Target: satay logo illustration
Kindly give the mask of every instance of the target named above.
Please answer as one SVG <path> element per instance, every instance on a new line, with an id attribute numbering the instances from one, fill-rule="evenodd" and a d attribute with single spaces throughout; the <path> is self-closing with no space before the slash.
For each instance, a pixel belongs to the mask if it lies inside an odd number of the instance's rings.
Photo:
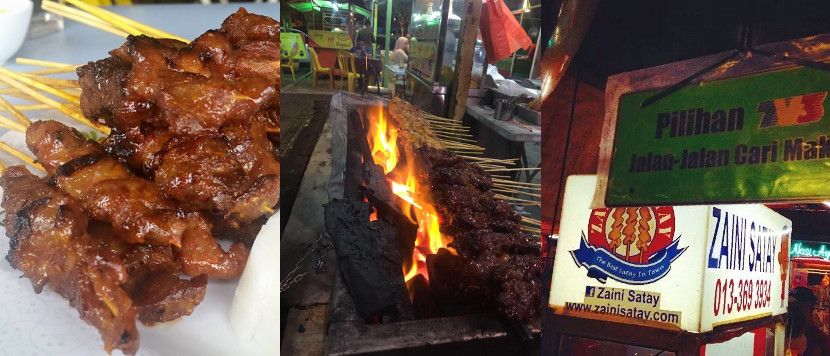
<path id="1" fill-rule="evenodd" d="M 675 239 L 675 217 L 673 208 L 669 206 L 653 207 L 604 208 L 592 210 L 587 233 L 583 232 L 579 248 L 570 252 L 576 264 L 587 269 L 589 277 L 594 278 L 603 283 L 609 278 L 626 284 L 639 285 L 653 283 L 667 275 L 672 263 L 687 249 L 677 247 L 680 241 L 679 236 Z"/>
<path id="2" fill-rule="evenodd" d="M 816 93 L 806 94 L 797 96 L 781 98 L 762 102 L 758 105 L 757 112 L 761 114 L 761 120 L 758 128 L 765 128 L 787 126 L 806 124 L 817 122 L 824 116 L 824 101 L 828 92 L 818 92 Z"/>

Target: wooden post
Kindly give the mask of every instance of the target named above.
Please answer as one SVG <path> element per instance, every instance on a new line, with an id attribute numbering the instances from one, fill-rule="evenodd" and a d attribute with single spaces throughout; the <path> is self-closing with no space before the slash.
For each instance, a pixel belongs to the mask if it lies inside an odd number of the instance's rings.
<path id="1" fill-rule="evenodd" d="M 459 49 L 456 58 L 456 69 L 450 87 L 452 91 L 452 99 L 450 103 L 451 110 L 449 114 L 449 118 L 460 122 L 463 118 L 466 111 L 467 98 L 471 80 L 471 73 L 476 41 L 479 30 L 480 17 L 482 6 L 482 0 L 470 0 L 466 2 L 466 13 L 461 31 L 462 34 L 459 39 Z"/>

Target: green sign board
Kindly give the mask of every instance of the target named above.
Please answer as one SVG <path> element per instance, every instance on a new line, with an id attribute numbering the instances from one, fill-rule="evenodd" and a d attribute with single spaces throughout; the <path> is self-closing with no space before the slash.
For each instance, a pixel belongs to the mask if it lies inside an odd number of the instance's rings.
<path id="1" fill-rule="evenodd" d="M 810 241 L 793 240 L 790 249 L 790 258 L 804 257 L 809 258 L 816 258 L 828 261 L 830 261 L 830 244 L 820 242 Z"/>
<path id="2" fill-rule="evenodd" d="M 830 198 L 830 119 L 827 108 L 830 88 L 830 73 L 806 67 L 798 67 L 709 82 L 686 87 L 646 107 L 641 104 L 661 90 L 653 90 L 624 94 L 620 98 L 605 201 L 608 206 L 777 201 L 812 201 Z"/>
<path id="3" fill-rule="evenodd" d="M 307 55 L 305 46 L 302 35 L 300 33 L 284 32 L 280 32 L 280 42 L 281 58 L 286 59 L 306 59 Z"/>

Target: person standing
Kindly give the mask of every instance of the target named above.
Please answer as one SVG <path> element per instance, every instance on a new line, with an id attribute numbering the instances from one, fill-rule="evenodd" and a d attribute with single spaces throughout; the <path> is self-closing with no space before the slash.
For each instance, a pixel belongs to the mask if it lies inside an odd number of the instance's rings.
<path id="1" fill-rule="evenodd" d="M 357 57 L 362 57 L 366 56 L 371 57 L 373 52 L 373 46 L 375 39 L 371 29 L 371 23 L 367 20 L 363 25 L 357 32 L 355 36 L 356 44 L 353 51 Z"/>
<path id="2" fill-rule="evenodd" d="M 789 335 L 792 341 L 790 349 L 799 351 L 803 350 L 798 356 L 825 356 L 830 355 L 830 337 L 822 331 L 820 327 L 816 325 L 813 310 L 818 300 L 815 295 L 809 288 L 803 287 L 796 287 L 790 294 L 790 307 L 788 311 L 791 314 L 789 322 L 795 327 L 790 327 L 794 335 Z M 801 347 L 792 347 L 799 343 L 794 342 L 799 339 L 801 334 L 806 344 Z"/>

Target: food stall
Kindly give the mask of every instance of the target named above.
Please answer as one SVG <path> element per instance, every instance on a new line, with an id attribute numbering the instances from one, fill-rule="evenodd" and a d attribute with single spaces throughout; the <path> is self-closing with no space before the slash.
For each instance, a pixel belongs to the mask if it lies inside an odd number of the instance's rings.
<path id="1" fill-rule="evenodd" d="M 799 228 L 788 218 L 762 204 L 786 202 L 819 202 L 830 196 L 826 186 L 807 183 L 824 177 L 824 158 L 810 142 L 823 139 L 828 126 L 823 110 L 811 109 L 822 105 L 828 89 L 828 73 L 809 61 L 828 59 L 825 35 L 752 47 L 753 56 L 740 51 L 726 52 L 610 76 L 605 87 L 605 113 L 600 139 L 597 176 L 570 176 L 566 184 L 553 269 L 549 305 L 552 314 L 543 353 L 561 355 L 638 353 L 648 355 L 781 355 L 786 347 L 784 327 L 789 299 L 790 235 Z M 783 102 L 798 105 L 789 112 Z"/>

